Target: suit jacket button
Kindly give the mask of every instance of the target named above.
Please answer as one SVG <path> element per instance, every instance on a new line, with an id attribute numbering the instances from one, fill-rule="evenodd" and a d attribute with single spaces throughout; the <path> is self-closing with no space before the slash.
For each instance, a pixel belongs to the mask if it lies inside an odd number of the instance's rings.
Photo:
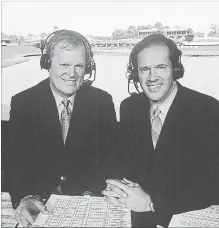
<path id="1" fill-rule="evenodd" d="M 61 176 L 61 180 L 63 181 L 67 179 L 67 177 L 65 176 Z"/>

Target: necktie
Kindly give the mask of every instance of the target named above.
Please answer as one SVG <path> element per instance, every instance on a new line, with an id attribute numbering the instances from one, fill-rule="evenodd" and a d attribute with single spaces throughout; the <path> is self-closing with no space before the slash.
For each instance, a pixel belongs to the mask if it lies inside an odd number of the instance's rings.
<path id="1" fill-rule="evenodd" d="M 61 123 L 62 135 L 64 143 L 65 144 L 66 139 L 68 132 L 69 127 L 71 118 L 71 108 L 70 110 L 69 105 L 70 101 L 66 99 L 65 98 L 62 102 L 63 106 L 63 109 L 61 113 Z"/>
<path id="2" fill-rule="evenodd" d="M 156 146 L 162 127 L 162 122 L 160 116 L 159 116 L 161 112 L 158 107 L 154 110 L 154 111 L 151 118 L 151 123 L 152 127 L 151 129 L 152 139 L 154 148 L 155 150 Z"/>

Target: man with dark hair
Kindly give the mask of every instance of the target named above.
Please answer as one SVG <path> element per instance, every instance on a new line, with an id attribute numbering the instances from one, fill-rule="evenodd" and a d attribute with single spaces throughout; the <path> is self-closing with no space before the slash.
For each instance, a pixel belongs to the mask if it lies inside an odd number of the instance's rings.
<path id="1" fill-rule="evenodd" d="M 13 204 L 16 209 L 16 215 L 18 222 L 25 226 L 28 226 L 33 223 L 34 219 L 39 212 L 45 212 L 46 208 L 40 199 L 44 198 L 47 199 L 51 193 L 71 195 L 92 194 L 99 195 L 105 184 L 105 180 L 109 176 L 107 164 L 115 163 L 110 160 L 116 152 L 117 144 L 117 124 L 115 111 L 111 95 L 101 90 L 88 85 L 84 81 L 85 74 L 90 74 L 94 69 L 93 55 L 88 42 L 81 34 L 68 30 L 61 30 L 55 32 L 48 37 L 45 43 L 45 51 L 41 58 L 41 67 L 49 71 L 49 77 L 35 86 L 12 97 L 10 117 L 10 140 L 9 144 L 10 160 L 9 168 L 10 186 L 10 192 Z"/>
<path id="2" fill-rule="evenodd" d="M 111 203 L 130 209 L 137 213 L 133 213 L 134 226 L 168 226 L 173 214 L 204 208 L 214 204 L 219 204 L 219 102 L 213 98 L 182 86 L 177 80 L 183 76 L 184 70 L 181 60 L 181 53 L 173 41 L 160 34 L 156 34 L 145 38 L 134 47 L 130 55 L 128 68 L 129 80 L 133 80 L 137 89 L 139 82 L 143 92 L 133 94 L 122 102 L 120 109 L 121 142 L 126 165 L 125 180 L 107 180 L 107 187 L 103 192 Z"/>

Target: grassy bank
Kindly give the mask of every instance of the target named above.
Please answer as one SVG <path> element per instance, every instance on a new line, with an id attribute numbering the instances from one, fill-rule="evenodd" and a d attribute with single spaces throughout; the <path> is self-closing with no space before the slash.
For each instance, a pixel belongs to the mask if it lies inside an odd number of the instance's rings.
<path id="1" fill-rule="evenodd" d="M 8 59 L 12 59 L 18 57 L 22 57 L 26 55 L 36 54 L 40 55 L 41 53 L 40 49 L 33 46 L 23 45 L 20 45 L 16 46 L 2 46 L 2 60 Z M 208 46 L 192 47 L 180 46 L 179 49 L 182 50 L 183 55 L 188 56 L 219 56 L 219 46 Z M 129 55 L 132 49 L 132 47 L 115 47 L 111 48 L 107 47 L 99 47 L 97 48 L 92 48 L 94 54 L 99 55 L 125 55 Z"/>
<path id="2" fill-rule="evenodd" d="M 33 46 L 23 45 L 19 45 L 15 46 L 16 45 L 12 46 L 3 46 L 1 47 L 2 55 L 2 59 L 11 59 L 17 57 L 23 56 L 27 54 L 39 54 L 41 53 L 40 49 Z"/>
<path id="3" fill-rule="evenodd" d="M 13 65 L 18 64 L 29 61 L 29 58 L 23 57 L 12 57 L 14 58 L 6 59 L 2 59 L 1 66 L 3 68 L 8 67 Z"/>

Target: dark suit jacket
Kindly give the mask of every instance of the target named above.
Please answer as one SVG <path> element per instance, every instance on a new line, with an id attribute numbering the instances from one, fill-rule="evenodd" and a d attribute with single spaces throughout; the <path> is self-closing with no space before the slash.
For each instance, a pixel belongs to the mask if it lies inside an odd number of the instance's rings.
<path id="1" fill-rule="evenodd" d="M 213 204 L 219 204 L 219 103 L 217 100 L 208 96 L 183 87 L 178 82 L 178 92 L 171 106 L 167 115 L 160 134 L 156 149 L 154 151 L 151 136 L 150 109 L 150 102 L 146 96 L 142 93 L 133 95 L 122 102 L 120 111 L 121 140 L 126 163 L 126 177 L 131 180 L 139 183 L 151 197 L 155 207 L 156 213 L 134 213 L 136 217 L 145 220 L 137 224 L 137 227 L 141 225 L 146 226 L 148 221 L 155 221 L 148 226 L 157 224 L 167 226 L 173 214 L 207 207 Z M 148 218 L 145 222 L 146 215 Z"/>
<path id="2" fill-rule="evenodd" d="M 71 121 L 65 146 L 64 146 L 61 133 L 61 129 L 55 100 L 49 85 L 49 78 L 35 86 L 13 97 L 11 102 L 10 123 L 10 140 L 9 144 L 10 160 L 9 168 L 10 190 L 13 204 L 28 194 L 39 194 L 46 197 L 55 189 L 57 185 L 61 185 L 64 194 L 80 194 L 84 191 L 88 190 L 98 195 L 105 186 L 105 179 L 109 177 L 114 177 L 108 168 L 112 163 L 113 157 L 117 151 L 117 124 L 115 111 L 111 96 L 107 93 L 99 89 L 84 84 L 76 94 L 74 106 Z M 68 178 L 64 181 L 60 180 L 61 175 Z"/>

